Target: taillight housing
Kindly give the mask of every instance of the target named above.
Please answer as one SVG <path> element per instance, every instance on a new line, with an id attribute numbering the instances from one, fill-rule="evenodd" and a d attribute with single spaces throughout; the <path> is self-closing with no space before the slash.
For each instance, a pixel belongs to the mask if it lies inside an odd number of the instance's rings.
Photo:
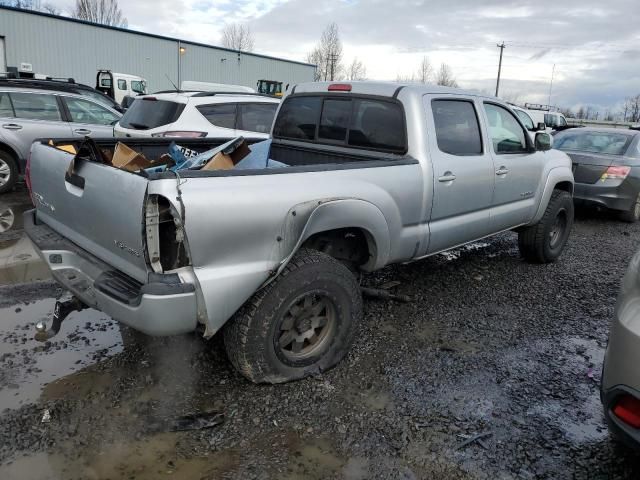
<path id="1" fill-rule="evenodd" d="M 195 131 L 168 131 L 166 132 L 152 134 L 152 137 L 172 137 L 193 138 L 202 138 L 207 136 L 207 132 Z"/>
<path id="2" fill-rule="evenodd" d="M 627 425 L 637 429 L 640 428 L 640 400 L 630 395 L 626 394 L 618 399 L 612 410 L 615 416 Z"/>
<path id="3" fill-rule="evenodd" d="M 350 92 L 352 89 L 352 85 L 344 83 L 333 83 L 335 84 L 330 84 L 328 87 L 328 91 L 337 91 Z"/>
<path id="4" fill-rule="evenodd" d="M 611 166 L 601 175 L 601 180 L 604 181 L 608 179 L 625 179 L 628 175 L 630 173 L 631 167 L 627 166 Z"/>

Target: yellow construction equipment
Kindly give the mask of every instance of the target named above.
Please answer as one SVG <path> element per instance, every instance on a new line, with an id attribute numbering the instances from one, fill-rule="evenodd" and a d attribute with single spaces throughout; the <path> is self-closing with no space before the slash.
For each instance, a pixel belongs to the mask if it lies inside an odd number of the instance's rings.
<path id="1" fill-rule="evenodd" d="M 282 86 L 283 82 L 271 80 L 266 80 L 262 79 L 257 81 L 257 89 L 258 93 L 260 93 L 274 96 L 279 97 L 283 96 Z"/>

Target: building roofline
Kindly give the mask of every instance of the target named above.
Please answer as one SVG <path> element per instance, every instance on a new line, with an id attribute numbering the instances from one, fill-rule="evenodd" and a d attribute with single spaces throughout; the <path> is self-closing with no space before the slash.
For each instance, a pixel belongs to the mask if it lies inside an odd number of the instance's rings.
<path id="1" fill-rule="evenodd" d="M 186 40 L 178 38 L 165 36 L 118 27 L 101 24 L 73 18 L 42 12 L 8 6 L 0 5 L 0 10 L 7 10 L 39 16 L 52 18 L 58 20 L 86 25 L 104 29 L 111 30 L 148 37 L 177 42 L 187 45 L 191 45 L 220 50 L 228 52 L 237 53 L 249 56 L 274 60 L 317 68 L 317 65 L 308 63 L 250 52 L 235 50 L 223 47 Z"/>

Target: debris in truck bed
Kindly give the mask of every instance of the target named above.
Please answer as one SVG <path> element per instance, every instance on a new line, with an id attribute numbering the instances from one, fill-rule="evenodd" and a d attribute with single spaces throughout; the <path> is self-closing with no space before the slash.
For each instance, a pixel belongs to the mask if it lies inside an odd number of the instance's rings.
<path id="1" fill-rule="evenodd" d="M 123 143 L 119 141 L 116 145 L 111 162 L 114 167 L 133 172 L 148 168 L 148 167 L 152 166 L 152 162 L 149 160 L 142 154 L 132 149 Z"/>
<path id="2" fill-rule="evenodd" d="M 185 156 L 180 147 L 173 143 L 169 146 L 169 154 L 175 162 L 175 166 L 170 169 L 173 171 L 188 169 L 213 169 L 211 168 L 203 168 L 210 163 L 216 161 L 216 157 L 219 153 L 230 157 L 224 160 L 231 160 L 231 168 L 250 152 L 245 140 L 243 137 L 238 137 L 217 147 L 194 156 L 189 157 Z M 220 165 L 228 166 L 228 161 L 222 162 L 218 160 Z"/>

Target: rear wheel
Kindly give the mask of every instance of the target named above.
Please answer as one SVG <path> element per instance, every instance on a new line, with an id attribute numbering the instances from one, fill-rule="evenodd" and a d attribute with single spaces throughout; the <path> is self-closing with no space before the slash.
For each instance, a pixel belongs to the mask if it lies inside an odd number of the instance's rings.
<path id="1" fill-rule="evenodd" d="M 640 220 L 640 192 L 631 206 L 629 210 L 625 211 L 619 213 L 619 218 L 623 221 L 631 223 L 634 223 Z"/>
<path id="2" fill-rule="evenodd" d="M 567 192 L 559 190 L 554 190 L 543 217 L 537 224 L 527 227 L 519 232 L 519 248 L 522 255 L 527 261 L 538 263 L 549 263 L 555 261 L 560 255 L 568 239 L 574 219 L 574 207 L 571 195 Z"/>
<path id="3" fill-rule="evenodd" d="M 17 164 L 12 155 L 4 151 L 0 150 L 0 193 L 4 193 L 12 190 L 18 178 L 18 171 Z"/>
<path id="4" fill-rule="evenodd" d="M 280 383 L 301 378 L 324 371 L 336 365 L 346 354 L 353 340 L 362 311 L 362 300 L 358 282 L 348 268 L 327 254 L 309 249 L 301 249 L 284 270 L 273 282 L 253 296 L 237 313 L 224 328 L 224 341 L 228 357 L 236 369 L 251 381 L 259 383 Z"/>

